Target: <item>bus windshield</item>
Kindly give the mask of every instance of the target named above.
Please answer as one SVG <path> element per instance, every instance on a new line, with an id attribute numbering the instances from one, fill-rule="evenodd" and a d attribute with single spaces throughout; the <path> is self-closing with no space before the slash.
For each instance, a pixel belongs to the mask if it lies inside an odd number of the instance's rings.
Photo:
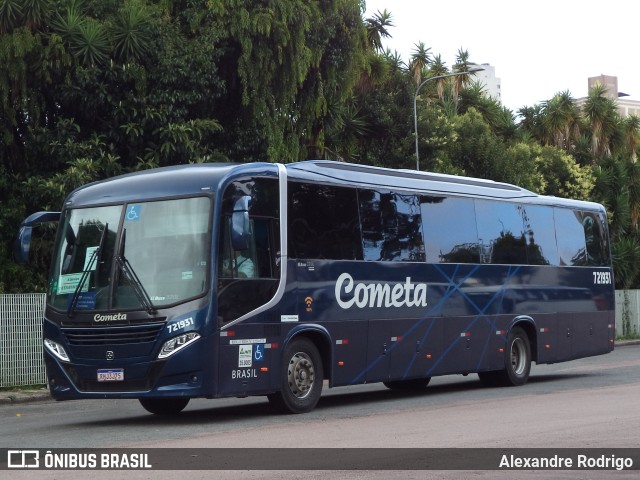
<path id="1" fill-rule="evenodd" d="M 201 295 L 206 289 L 210 231 L 211 201 L 204 197 L 74 209 L 65 211 L 56 247 L 48 297 L 49 304 L 58 310 L 66 310 L 70 315 L 80 310 L 145 309 L 151 312 L 157 307 L 177 303 Z"/>

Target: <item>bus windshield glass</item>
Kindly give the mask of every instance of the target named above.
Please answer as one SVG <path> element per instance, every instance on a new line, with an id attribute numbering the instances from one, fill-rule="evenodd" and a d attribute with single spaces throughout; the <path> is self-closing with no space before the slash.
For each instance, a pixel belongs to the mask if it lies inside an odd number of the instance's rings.
<path id="1" fill-rule="evenodd" d="M 83 310 L 144 309 L 151 311 L 155 308 L 180 302 L 200 295 L 206 290 L 210 229 L 210 199 L 203 197 L 98 207 L 72 209 L 65 212 L 57 243 L 48 298 L 49 304 L 70 314 Z"/>

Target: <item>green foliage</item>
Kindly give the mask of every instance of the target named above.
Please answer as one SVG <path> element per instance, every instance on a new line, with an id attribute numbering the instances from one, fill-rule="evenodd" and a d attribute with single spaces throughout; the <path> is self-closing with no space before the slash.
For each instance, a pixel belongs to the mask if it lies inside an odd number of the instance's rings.
<path id="1" fill-rule="evenodd" d="M 586 200 L 592 199 L 592 192 L 595 182 L 594 176 L 590 167 L 583 167 L 578 164 L 573 157 L 561 149 L 556 147 L 548 146 L 541 147 L 537 146 L 532 148 L 535 150 L 538 170 L 542 175 L 545 181 L 545 186 L 541 192 L 542 193 L 559 197 Z"/>
<path id="2" fill-rule="evenodd" d="M 141 62 L 150 51 L 153 44 L 152 33 L 152 20 L 147 8 L 142 1 L 131 0 L 124 3 L 116 15 L 110 27 L 113 44 L 113 49 L 114 57 L 120 61 L 124 62 L 133 61 Z"/>
<path id="3" fill-rule="evenodd" d="M 454 121 L 457 137 L 457 141 L 451 146 L 450 153 L 453 163 L 461 168 L 467 176 L 483 178 L 504 180 L 500 171 L 496 168 L 498 164 L 504 164 L 504 157 L 506 153 L 506 147 L 492 131 L 490 127 L 477 110 L 471 108 L 465 114 L 457 116 Z"/>
<path id="4" fill-rule="evenodd" d="M 640 275 L 640 242 L 636 236 L 623 236 L 616 239 L 612 246 L 613 267 L 614 265 L 616 288 L 625 289 L 637 288 L 638 282 Z"/>
<path id="5" fill-rule="evenodd" d="M 416 168 L 413 98 L 422 80 L 471 68 L 470 52 L 461 48 L 451 69 L 424 43 L 418 42 L 406 65 L 398 52 L 383 51 L 383 41 L 391 35 L 392 15 L 385 10 L 363 20 L 361 0 L 309 1 L 187 0 L 0 0 L 0 223 L 0 291 L 25 291 L 44 288 L 50 233 L 45 228 L 34 258 L 39 267 L 32 271 L 10 261 L 12 241 L 20 221 L 28 214 L 42 209 L 57 210 L 69 192 L 80 185 L 129 171 L 182 163 L 213 161 L 292 161 L 311 157 L 335 159 L 398 168 Z M 545 103 L 520 109 L 517 117 L 485 93 L 472 76 L 464 75 L 426 82 L 416 98 L 417 134 L 421 169 L 473 176 L 514 183 L 539 193 L 603 202 L 609 214 L 618 285 L 639 286 L 640 274 L 636 269 L 640 234 L 640 165 L 636 163 L 640 134 L 640 118 L 619 119 L 613 101 L 599 88 L 592 89 L 582 111 L 568 92 L 561 92 Z"/>
<path id="6" fill-rule="evenodd" d="M 212 8 L 227 35 L 223 42 L 226 48 L 224 62 L 235 67 L 225 72 L 229 99 L 223 105 L 220 120 L 224 128 L 228 124 L 242 136 L 241 128 L 261 136 L 256 146 L 266 145 L 266 152 L 252 152 L 252 160 L 260 153 L 270 160 L 295 160 L 307 157 L 307 145 L 315 153 L 320 149 L 329 98 L 348 99 L 350 87 L 354 84 L 363 61 L 366 34 L 357 2 L 346 0 L 327 2 L 281 0 L 267 3 L 242 0 L 212 1 Z M 231 118 L 238 119 L 238 110 L 243 121 L 232 123 Z M 237 153 L 246 155 L 246 150 Z"/>

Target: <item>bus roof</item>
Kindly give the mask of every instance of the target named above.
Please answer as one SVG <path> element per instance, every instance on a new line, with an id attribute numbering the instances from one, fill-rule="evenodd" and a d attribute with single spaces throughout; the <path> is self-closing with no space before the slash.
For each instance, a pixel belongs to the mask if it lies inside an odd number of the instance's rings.
<path id="1" fill-rule="evenodd" d="M 424 193 L 446 193 L 470 196 L 514 200 L 524 203 L 532 203 L 603 210 L 603 206 L 593 203 L 539 195 L 523 188 L 510 184 L 475 178 L 409 170 L 402 170 L 323 160 L 311 160 L 285 164 L 289 178 L 300 181 L 357 186 L 365 188 L 378 187 Z M 192 164 L 158 168 L 122 175 L 86 185 L 77 189 L 68 196 L 65 206 L 85 206 L 115 202 L 139 201 L 145 199 L 189 195 L 216 190 L 222 181 L 249 175 L 278 175 L 275 163 L 210 163 L 206 164 Z"/>
<path id="2" fill-rule="evenodd" d="M 312 160 L 286 165 L 290 178 L 327 183 L 339 183 L 364 187 L 383 187 L 416 192 L 452 194 L 510 200 L 519 202 L 570 207 L 604 211 L 603 207 L 596 203 L 540 195 L 518 186 L 484 179 L 411 170 L 395 169 L 330 161 Z"/>

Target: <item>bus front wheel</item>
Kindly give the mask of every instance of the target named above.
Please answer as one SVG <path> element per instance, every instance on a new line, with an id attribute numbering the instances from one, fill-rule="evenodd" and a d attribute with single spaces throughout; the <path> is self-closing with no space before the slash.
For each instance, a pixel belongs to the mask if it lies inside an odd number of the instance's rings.
<path id="1" fill-rule="evenodd" d="M 153 414 L 160 415 L 174 415 L 179 413 L 186 407 L 189 402 L 189 398 L 163 398 L 159 399 L 145 398 L 140 398 L 139 401 L 144 408 L 144 409 Z"/>
<path id="2" fill-rule="evenodd" d="M 317 404 L 320 398 L 323 384 L 323 370 L 322 361 L 317 348 L 309 339 L 300 338 L 294 340 L 285 348 L 281 376 L 280 392 L 268 395 L 269 402 L 280 411 L 286 413 L 305 413 L 311 411 Z"/>

